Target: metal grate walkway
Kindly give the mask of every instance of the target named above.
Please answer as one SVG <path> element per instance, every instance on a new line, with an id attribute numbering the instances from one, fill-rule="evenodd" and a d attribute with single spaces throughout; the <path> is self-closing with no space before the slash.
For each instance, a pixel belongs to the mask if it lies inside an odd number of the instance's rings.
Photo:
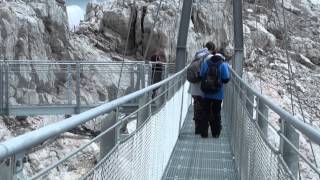
<path id="1" fill-rule="evenodd" d="M 193 112 L 192 108 L 190 108 L 184 126 L 181 131 L 181 133 L 173 153 L 163 177 L 163 180 L 197 179 L 198 180 L 212 179 L 217 180 L 231 180 L 236 179 L 236 176 L 234 166 L 233 156 L 231 152 L 231 147 L 229 143 L 229 132 L 226 131 L 226 125 L 224 121 L 224 116 L 222 117 L 223 129 L 219 139 L 213 139 L 209 131 L 209 138 L 204 139 L 197 135 L 194 134 Z"/>

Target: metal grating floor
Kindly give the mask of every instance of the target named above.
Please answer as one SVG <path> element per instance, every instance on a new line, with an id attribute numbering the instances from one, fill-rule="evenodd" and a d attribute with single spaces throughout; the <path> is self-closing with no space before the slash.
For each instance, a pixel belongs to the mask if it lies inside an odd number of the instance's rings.
<path id="1" fill-rule="evenodd" d="M 183 128 L 180 135 L 173 153 L 163 177 L 163 180 L 180 180 L 184 179 L 197 180 L 232 180 L 236 179 L 236 176 L 234 166 L 233 156 L 231 153 L 231 147 L 229 143 L 229 136 L 226 130 L 226 126 L 222 116 L 223 129 L 221 134 L 218 139 L 212 138 L 210 131 L 209 134 L 209 138 L 203 138 L 199 135 L 194 135 L 193 111 L 191 107 Z"/>

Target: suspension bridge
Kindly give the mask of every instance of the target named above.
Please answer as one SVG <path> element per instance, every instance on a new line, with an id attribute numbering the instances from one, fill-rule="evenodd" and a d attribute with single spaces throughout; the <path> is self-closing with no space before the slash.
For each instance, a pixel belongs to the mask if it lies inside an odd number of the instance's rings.
<path id="1" fill-rule="evenodd" d="M 110 62 L 53 62 L 21 61 L 3 61 L 0 65 L 0 91 L 1 95 L 0 110 L 3 115 L 14 116 L 51 115 L 74 115 L 66 119 L 51 124 L 0 143 L 0 179 L 43 179 L 57 175 L 55 170 L 85 157 L 84 150 L 94 143 L 100 144 L 99 157 L 96 163 L 83 172 L 79 172 L 81 179 L 159 179 L 169 180 L 190 179 L 239 179 L 243 180 L 252 179 L 300 179 L 301 172 L 299 164 L 303 161 L 318 179 L 320 172 L 316 160 L 311 160 L 299 151 L 299 137 L 303 136 L 314 145 L 320 145 L 320 131 L 287 112 L 271 99 L 256 91 L 242 79 L 243 43 L 241 1 L 233 1 L 235 55 L 232 61 L 231 80 L 225 87 L 225 98 L 223 103 L 222 118 L 223 129 L 220 138 L 201 138 L 194 134 L 192 98 L 187 92 L 189 84 L 186 80 L 186 50 L 188 30 L 192 8 L 192 0 L 183 0 L 175 64 L 163 63 L 163 81 L 156 83 L 151 83 L 152 75 L 152 63 L 139 61 L 114 63 Z M 27 177 L 23 171 L 27 155 L 35 148 L 45 142 L 88 122 L 96 121 L 98 118 L 101 123 L 100 134 L 94 137 L 87 143 L 61 158 Z M 56 89 L 56 94 L 59 98 L 61 104 L 51 104 L 38 102 L 21 105 L 11 104 L 9 100 L 9 82 L 17 73 L 36 74 L 42 71 L 60 77 L 65 80 L 66 88 Z M 90 81 L 89 75 L 119 74 L 121 73 L 117 89 L 110 89 L 109 93 L 114 95 L 109 102 L 103 102 L 104 98 L 100 97 L 101 103 L 84 102 L 81 98 L 84 80 Z M 137 123 L 134 131 L 124 135 L 120 130 L 123 125 L 133 121 Z M 269 136 L 270 131 L 275 132 L 279 140 L 275 143 L 270 141 Z M 275 126 L 270 120 L 276 116 L 281 122 L 279 127 Z M 123 96 L 119 97 L 119 90 L 121 86 L 130 88 L 122 92 Z M 157 96 L 152 95 L 156 90 Z M 112 75 L 107 77 L 112 79 Z"/>

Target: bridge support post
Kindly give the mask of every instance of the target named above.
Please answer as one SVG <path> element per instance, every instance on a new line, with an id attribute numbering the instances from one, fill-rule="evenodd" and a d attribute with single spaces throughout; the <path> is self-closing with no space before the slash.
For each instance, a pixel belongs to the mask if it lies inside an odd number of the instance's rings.
<path id="1" fill-rule="evenodd" d="M 100 138 L 100 160 L 102 160 L 112 149 L 115 145 L 117 141 L 118 137 L 117 138 L 116 128 L 115 128 L 104 135 Z M 113 111 L 103 119 L 101 125 L 101 132 L 103 132 L 108 129 L 112 126 L 117 122 L 117 111 Z"/>
<path id="2" fill-rule="evenodd" d="M 140 97 L 139 100 L 139 104 L 138 108 L 140 109 L 138 112 L 137 128 L 138 127 L 139 127 L 150 117 L 151 111 L 151 104 L 150 104 L 146 106 L 145 105 L 151 101 L 149 93 L 146 93 L 146 94 Z M 146 107 L 143 107 L 144 106 Z"/>
<path id="3" fill-rule="evenodd" d="M 142 106 L 144 106 L 148 103 L 149 103 L 151 99 L 150 97 L 150 93 L 145 93 L 144 95 L 138 98 L 138 107 L 139 109 L 142 108 L 138 113 L 137 116 L 138 116 L 137 121 L 137 127 L 140 127 L 148 118 L 151 114 L 151 104 L 150 104 L 145 107 Z M 145 87 L 145 81 L 146 83 L 145 76 L 145 71 L 143 63 L 140 67 L 139 65 L 139 69 L 140 75 L 139 73 L 140 79 L 140 89 L 146 88 Z"/>
<path id="4" fill-rule="evenodd" d="M 0 66 L 0 107 L 1 115 L 4 115 L 4 92 L 3 93 L 4 88 L 2 87 L 4 87 L 3 72 L 3 63 L 1 63 Z"/>
<path id="5" fill-rule="evenodd" d="M 283 158 L 286 163 L 291 171 L 293 176 L 297 179 L 298 179 L 299 169 L 299 155 L 287 141 L 282 138 L 281 137 L 280 146 L 282 147 L 280 147 Z M 292 145 L 294 145 L 298 150 L 299 148 L 299 135 L 295 129 L 289 124 L 285 121 L 285 120 L 281 119 L 281 131 L 285 137 L 289 140 Z"/>
<path id="6" fill-rule="evenodd" d="M 76 66 L 76 73 L 77 77 L 76 80 L 77 78 L 76 85 L 76 107 L 75 111 L 77 115 L 78 114 L 80 113 L 80 93 L 81 95 L 80 90 L 81 86 L 80 85 L 81 80 L 80 69 L 80 63 L 77 63 Z"/>
<path id="7" fill-rule="evenodd" d="M 6 105 L 5 110 L 5 115 L 9 115 L 9 66 L 6 62 L 5 67 L 5 107 Z"/>
<path id="8" fill-rule="evenodd" d="M 247 109 L 251 119 L 252 118 L 253 118 L 254 100 L 254 97 L 252 93 L 249 89 L 246 89 L 246 97 L 247 97 L 245 101 L 246 103 L 246 109 Z"/>
<path id="9" fill-rule="evenodd" d="M 257 112 L 257 116 L 258 124 L 260 128 L 264 134 L 265 135 L 267 136 L 268 134 L 268 108 L 259 98 L 258 101 L 258 111 L 260 112 Z"/>
<path id="10" fill-rule="evenodd" d="M 242 0 L 233 0 L 233 10 L 234 30 L 234 43 L 235 57 L 234 59 L 233 66 L 235 70 L 240 77 L 242 77 L 243 61 L 244 54 L 243 35 L 243 29 L 242 10 Z"/>
<path id="11" fill-rule="evenodd" d="M 13 157 L 5 159 L 1 162 L 0 163 L 0 170 L 1 178 L 4 180 L 12 180 L 13 178 Z"/>
<path id="12" fill-rule="evenodd" d="M 245 93 L 243 95 L 246 108 L 248 115 L 251 118 L 247 120 L 243 120 L 241 130 L 241 139 L 244 141 L 241 143 L 241 147 L 240 166 L 241 166 L 240 177 L 241 180 L 245 180 L 249 179 L 249 149 L 248 144 L 249 146 L 248 138 L 246 138 L 248 135 L 248 123 L 252 120 L 249 120 L 253 118 L 254 102 L 254 96 L 250 89 L 246 88 L 245 91 Z M 243 89 L 244 87 L 240 82 L 240 87 L 241 85 Z"/>
<path id="13" fill-rule="evenodd" d="M 68 64 L 67 67 L 67 94 L 68 104 L 71 105 L 72 103 L 72 69 L 71 64 Z"/>
<path id="14" fill-rule="evenodd" d="M 183 4 L 181 16 L 180 25 L 179 29 L 177 45 L 176 56 L 176 72 L 178 72 L 184 68 L 186 64 L 187 59 L 186 46 L 188 35 L 189 25 L 191 17 L 193 2 L 193 0 L 183 0 Z"/>
<path id="15" fill-rule="evenodd" d="M 1 162 L 0 163 L 0 170 L 1 180 L 16 180 L 25 179 L 23 176 L 23 172 L 24 158 L 25 154 L 26 153 L 22 152 L 21 153 L 14 155 L 9 158 L 5 159 Z"/>
<path id="16" fill-rule="evenodd" d="M 183 81 L 184 83 L 184 77 L 180 77 L 182 78 L 178 81 L 180 81 L 179 85 L 181 83 L 182 88 L 181 101 L 180 115 L 179 126 L 179 134 L 180 136 L 180 132 L 183 125 L 183 118 L 182 120 L 183 116 L 182 115 L 183 111 L 183 107 L 185 102 L 184 101 L 184 90 L 185 92 Z"/>

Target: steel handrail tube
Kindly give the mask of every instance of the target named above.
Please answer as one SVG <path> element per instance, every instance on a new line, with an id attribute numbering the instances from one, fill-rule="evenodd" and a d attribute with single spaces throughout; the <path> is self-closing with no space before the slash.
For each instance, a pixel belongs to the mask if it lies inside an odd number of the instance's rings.
<path id="1" fill-rule="evenodd" d="M 117 107 L 134 99 L 141 96 L 145 93 L 149 92 L 163 85 L 181 75 L 186 72 L 186 67 L 184 69 L 170 77 L 162 81 L 130 94 L 119 98 L 95 108 L 74 116 L 59 122 L 45 126 L 37 130 L 29 132 L 20 136 L 10 139 L 4 142 L 0 143 L 0 161 L 8 157 L 23 151 L 39 144 L 49 139 L 66 132 L 99 116 L 109 112 Z"/>
<path id="2" fill-rule="evenodd" d="M 309 138 L 314 142 L 320 145 L 320 131 L 314 127 L 305 123 L 301 120 L 298 119 L 286 111 L 277 104 L 265 96 L 264 96 L 255 90 L 251 87 L 231 68 L 229 68 L 233 76 L 235 76 L 240 82 L 242 84 L 256 96 L 258 97 L 260 101 L 266 105 L 273 111 L 279 115 L 282 119 L 287 121 L 290 124 L 301 132 Z"/>

